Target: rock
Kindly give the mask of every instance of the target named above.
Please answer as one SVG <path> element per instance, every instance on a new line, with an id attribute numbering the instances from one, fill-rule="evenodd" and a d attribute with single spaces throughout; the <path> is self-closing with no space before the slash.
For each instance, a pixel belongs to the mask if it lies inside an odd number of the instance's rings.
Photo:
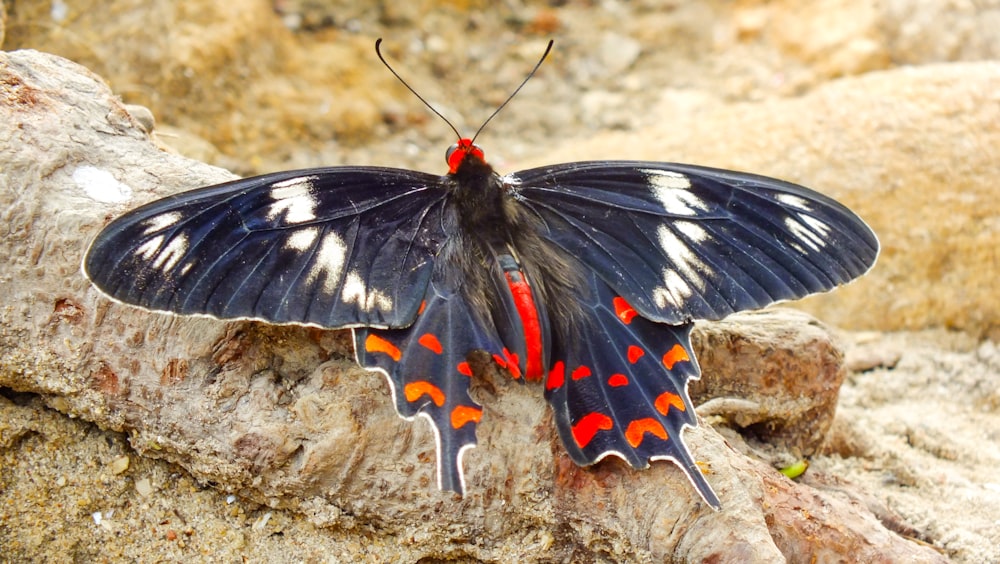
<path id="1" fill-rule="evenodd" d="M 110 218 L 135 205 L 179 190 L 232 178 L 226 172 L 161 151 L 97 76 L 64 59 L 31 51 L 0 53 L 0 198 L 0 222 L 8 228 L 0 251 L 0 277 L 6 290 L 0 308 L 0 386 L 36 395 L 56 410 L 128 435 L 139 469 L 149 456 L 176 462 L 201 481 L 281 511 L 279 519 L 261 516 L 259 531 L 303 518 L 329 529 L 348 533 L 362 526 L 397 560 L 432 556 L 494 560 L 534 558 L 557 559 L 768 561 L 781 559 L 780 545 L 813 552 L 848 550 L 871 539 L 873 533 L 848 525 L 856 508 L 830 503 L 816 518 L 837 535 L 817 538 L 811 530 L 774 524 L 771 499 L 777 489 L 793 508 L 813 501 L 827 506 L 823 494 L 798 487 L 735 451 L 709 426 L 690 430 L 685 436 L 726 506 L 713 513 L 697 497 L 676 467 L 662 462 L 640 473 L 611 458 L 587 470 L 576 467 L 561 448 L 539 389 L 488 375 L 476 391 L 487 412 L 480 427 L 480 446 L 465 457 L 470 493 L 462 500 L 434 488 L 434 445 L 426 428 L 397 418 L 381 379 L 354 366 L 346 332 L 158 315 L 107 301 L 79 275 L 80 258 L 93 234 Z M 777 367 L 753 366 L 751 358 L 721 360 L 727 347 L 707 355 L 702 364 L 707 379 L 721 377 L 727 362 L 763 376 L 802 367 L 819 357 L 820 363 L 787 378 L 819 377 L 818 390 L 839 371 L 839 359 L 827 340 L 826 348 L 792 360 L 786 351 L 757 357 L 762 364 L 780 360 Z M 736 320 L 705 333 L 706 344 L 729 341 L 746 351 L 780 349 L 766 340 L 802 333 L 801 343 L 815 341 L 818 328 L 801 315 L 771 322 L 781 330 L 755 333 Z M 915 560 L 934 561 L 934 555 L 878 528 L 881 554 L 913 554 Z M 793 428 L 810 420 L 779 406 L 772 413 L 793 413 Z M 116 531 L 130 522 L 110 517 Z M 812 444 L 811 430 L 795 444 Z M 717 381 L 710 389 L 735 389 Z M 122 488 L 119 495 L 130 496 L 135 488 Z"/>

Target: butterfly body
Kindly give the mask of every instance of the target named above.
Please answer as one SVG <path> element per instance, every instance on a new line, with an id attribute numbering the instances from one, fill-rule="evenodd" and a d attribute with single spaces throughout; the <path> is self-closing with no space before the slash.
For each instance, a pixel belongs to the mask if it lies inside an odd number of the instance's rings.
<path id="1" fill-rule="evenodd" d="M 464 138 L 449 154 L 449 173 L 443 176 L 379 167 L 337 167 L 277 173 L 195 190 L 148 204 L 115 220 L 98 235 L 84 259 L 84 273 L 109 297 L 156 311 L 354 330 L 357 363 L 386 375 L 397 411 L 405 419 L 423 418 L 431 424 L 438 453 L 439 488 L 464 493 L 463 455 L 474 445 L 483 410 L 469 395 L 473 355 L 483 352 L 516 381 L 539 380 L 567 453 L 582 466 L 616 455 L 638 469 L 660 459 L 676 462 L 706 502 L 717 508 L 719 501 L 682 441 L 684 428 L 697 424 L 686 384 L 701 375 L 689 339 L 693 319 L 712 319 L 833 288 L 867 272 L 877 257 L 878 243 L 870 229 L 846 207 L 809 189 L 766 177 L 690 165 L 627 161 L 596 161 L 555 165 L 500 176 L 487 164 L 480 149 Z"/>

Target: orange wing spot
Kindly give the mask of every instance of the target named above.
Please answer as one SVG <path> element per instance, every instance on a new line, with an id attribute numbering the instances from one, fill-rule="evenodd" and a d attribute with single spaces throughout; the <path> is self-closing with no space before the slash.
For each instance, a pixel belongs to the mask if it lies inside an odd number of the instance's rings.
<path id="1" fill-rule="evenodd" d="M 634 364 L 646 353 L 639 347 L 631 344 L 628 348 L 627 353 L 628 359 L 630 363 Z"/>
<path id="2" fill-rule="evenodd" d="M 637 314 L 633 307 L 622 297 L 615 297 L 613 300 L 613 304 L 616 314 L 621 321 L 626 324 L 630 324 L 632 320 Z"/>
<path id="3" fill-rule="evenodd" d="M 655 409 L 663 415 L 667 415 L 671 406 L 681 411 L 686 411 L 686 407 L 682 398 L 678 395 L 668 391 L 659 395 L 654 402 Z"/>
<path id="4" fill-rule="evenodd" d="M 457 369 L 459 373 L 469 377 L 473 376 L 472 375 L 472 370 L 468 362 L 463 361 L 457 365 Z"/>
<path id="5" fill-rule="evenodd" d="M 503 354 L 506 359 L 506 367 L 514 380 L 521 378 L 521 373 L 519 363 L 519 356 L 510 352 L 507 348 L 503 348 Z"/>
<path id="6" fill-rule="evenodd" d="M 663 440 L 667 440 L 668 436 L 666 431 L 660 422 L 652 418 L 643 418 L 631 422 L 628 426 L 625 433 L 626 439 L 633 448 L 637 448 L 642 443 L 645 433 L 650 433 Z"/>
<path id="7" fill-rule="evenodd" d="M 581 366 L 572 371 L 571 376 L 571 380 L 578 380 L 587 377 L 591 376 L 592 373 L 588 366 Z"/>
<path id="8" fill-rule="evenodd" d="M 409 402 L 413 402 L 424 395 L 428 395 L 436 406 L 441 407 L 445 402 L 445 394 L 436 386 L 426 381 L 418 381 L 407 384 L 404 388 L 404 392 L 406 397 Z"/>
<path id="9" fill-rule="evenodd" d="M 572 433 L 575 441 L 580 448 L 585 448 L 591 441 L 598 431 L 612 429 L 613 423 L 609 417 L 600 413 L 592 412 L 582 418 L 577 424 L 572 427 Z"/>
<path id="10" fill-rule="evenodd" d="M 480 421 L 483 413 L 482 409 L 468 406 L 459 405 L 454 408 L 451 413 L 451 424 L 454 429 L 459 429 L 471 421 L 477 423 Z"/>
<path id="11" fill-rule="evenodd" d="M 436 336 L 430 333 L 425 333 L 418 339 L 418 343 L 437 354 L 441 354 L 443 350 L 442 344 Z"/>
<path id="12" fill-rule="evenodd" d="M 366 339 L 365 344 L 365 352 L 374 353 L 378 352 L 386 354 L 391 357 L 394 361 L 398 362 L 401 357 L 401 353 L 400 349 L 390 342 L 383 338 L 373 334 L 369 334 Z"/>
<path id="13" fill-rule="evenodd" d="M 609 378 L 608 383 L 610 386 L 615 387 L 625 386 L 629 384 L 629 380 L 624 374 L 616 373 Z"/>
<path id="14" fill-rule="evenodd" d="M 498 365 L 502 368 L 506 369 L 507 367 L 507 362 L 505 358 L 497 354 L 493 354 L 493 359 L 496 363 Z"/>
<path id="15" fill-rule="evenodd" d="M 426 300 L 423 300 L 420 305 L 418 311 L 418 315 L 422 314 L 424 311 L 426 307 Z"/>
<path id="16" fill-rule="evenodd" d="M 557 389 L 563 385 L 565 380 L 565 366 L 563 361 L 556 361 L 553 365 L 547 377 L 545 386 L 547 390 Z"/>
<path id="17" fill-rule="evenodd" d="M 679 344 L 675 344 L 663 357 L 662 361 L 668 370 L 672 370 L 674 365 L 678 362 L 687 361 L 691 361 L 690 357 L 684 347 Z"/>

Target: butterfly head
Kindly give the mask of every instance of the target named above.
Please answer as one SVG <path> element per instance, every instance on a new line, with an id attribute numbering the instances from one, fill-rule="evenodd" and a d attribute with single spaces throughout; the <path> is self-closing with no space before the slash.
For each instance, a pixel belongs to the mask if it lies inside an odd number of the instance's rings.
<path id="1" fill-rule="evenodd" d="M 446 160 L 449 166 L 449 174 L 455 174 L 462 163 L 469 156 L 473 157 L 481 161 L 485 160 L 483 151 L 479 146 L 474 144 L 473 140 L 468 138 L 462 138 L 448 149 L 446 153 Z"/>

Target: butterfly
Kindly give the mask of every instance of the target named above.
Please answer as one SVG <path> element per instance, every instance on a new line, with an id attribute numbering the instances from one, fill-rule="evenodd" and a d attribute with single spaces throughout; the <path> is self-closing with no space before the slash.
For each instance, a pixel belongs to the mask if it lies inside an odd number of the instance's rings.
<path id="1" fill-rule="evenodd" d="M 358 365 L 386 375 L 396 410 L 405 419 L 423 418 L 430 423 L 436 441 L 438 488 L 464 494 L 463 454 L 473 447 L 484 409 L 469 395 L 479 355 L 519 382 L 539 382 L 568 455 L 581 466 L 615 455 L 637 469 L 659 459 L 675 462 L 707 503 L 717 509 L 721 503 L 683 441 L 684 430 L 698 423 L 686 386 L 701 374 L 689 339 L 694 320 L 709 320 L 832 289 L 870 270 L 880 248 L 872 230 L 844 205 L 807 188 L 763 176 L 685 164 L 633 161 L 596 161 L 559 164 L 500 175 L 486 162 L 482 148 L 456 133 L 460 140 L 447 151 L 448 173 L 440 175 L 395 168 L 343 166 L 272 173 L 193 190 L 144 205 L 114 220 L 97 235 L 84 257 L 83 272 L 100 291 L 116 300 L 153 311 L 352 330 Z"/>

